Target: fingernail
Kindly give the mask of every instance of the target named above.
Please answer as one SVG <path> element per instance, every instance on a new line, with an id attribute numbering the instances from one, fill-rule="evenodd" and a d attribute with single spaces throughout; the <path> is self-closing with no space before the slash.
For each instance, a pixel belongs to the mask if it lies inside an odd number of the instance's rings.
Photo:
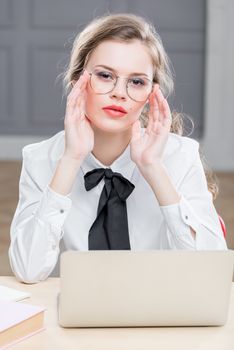
<path id="1" fill-rule="evenodd" d="M 84 69 L 83 74 L 85 76 L 89 75 L 86 69 Z"/>

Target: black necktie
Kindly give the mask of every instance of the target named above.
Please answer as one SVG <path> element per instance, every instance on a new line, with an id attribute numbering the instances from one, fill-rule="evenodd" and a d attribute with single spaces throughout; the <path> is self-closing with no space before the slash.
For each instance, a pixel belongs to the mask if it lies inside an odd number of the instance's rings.
<path id="1" fill-rule="evenodd" d="M 94 187 L 104 178 L 105 183 L 99 200 L 97 216 L 89 231 L 89 250 L 130 250 L 130 245 L 128 227 L 126 200 L 135 187 L 130 181 L 123 177 L 120 173 L 114 172 L 109 168 L 99 168 L 88 172 L 84 177 L 86 190 L 89 191 Z"/>

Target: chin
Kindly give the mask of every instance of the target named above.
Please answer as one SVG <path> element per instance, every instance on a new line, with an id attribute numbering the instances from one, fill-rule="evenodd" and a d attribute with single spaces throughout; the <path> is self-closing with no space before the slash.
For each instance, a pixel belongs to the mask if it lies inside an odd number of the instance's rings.
<path id="1" fill-rule="evenodd" d="M 94 130 L 96 129 L 107 132 L 112 133 L 121 132 L 126 131 L 130 129 L 132 125 L 129 121 L 124 123 L 117 120 L 111 121 L 104 120 L 103 123 L 100 123 L 100 120 L 98 121 L 88 118 L 89 119 Z"/>
<path id="2" fill-rule="evenodd" d="M 106 126 L 102 126 L 98 127 L 98 129 L 104 131 L 104 132 L 113 133 L 123 132 L 128 130 L 130 128 L 128 127 L 122 127 L 124 126 L 120 127 L 114 126 L 113 127 L 109 126 L 110 127 Z"/>

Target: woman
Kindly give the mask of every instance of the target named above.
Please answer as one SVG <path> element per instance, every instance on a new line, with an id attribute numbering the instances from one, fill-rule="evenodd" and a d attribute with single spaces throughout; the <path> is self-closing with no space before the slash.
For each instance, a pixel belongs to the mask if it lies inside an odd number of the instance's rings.
<path id="1" fill-rule="evenodd" d="M 173 132 L 179 131 L 178 120 L 171 112 L 166 98 L 172 90 L 173 84 L 167 56 L 160 39 L 153 26 L 140 17 L 127 14 L 116 14 L 102 17 L 93 21 L 79 34 L 74 42 L 69 65 L 64 77 L 67 91 L 72 87 L 67 99 L 64 131 L 43 142 L 26 146 L 23 150 L 23 164 L 20 182 L 20 196 L 18 205 L 11 227 L 11 242 L 9 253 L 12 269 L 19 280 L 29 283 L 39 282 L 47 278 L 54 269 L 61 251 L 68 249 L 78 250 L 107 249 L 177 249 L 206 250 L 227 249 L 217 214 L 214 207 L 199 154 L 199 142 Z"/>

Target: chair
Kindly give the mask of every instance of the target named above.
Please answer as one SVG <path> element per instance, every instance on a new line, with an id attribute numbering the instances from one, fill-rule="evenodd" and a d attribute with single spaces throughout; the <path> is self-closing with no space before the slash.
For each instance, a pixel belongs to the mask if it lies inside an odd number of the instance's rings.
<path id="1" fill-rule="evenodd" d="M 219 219 L 223 233 L 223 234 L 226 239 L 226 235 L 227 231 L 226 233 L 226 227 L 224 221 L 220 215 L 219 218 Z"/>

